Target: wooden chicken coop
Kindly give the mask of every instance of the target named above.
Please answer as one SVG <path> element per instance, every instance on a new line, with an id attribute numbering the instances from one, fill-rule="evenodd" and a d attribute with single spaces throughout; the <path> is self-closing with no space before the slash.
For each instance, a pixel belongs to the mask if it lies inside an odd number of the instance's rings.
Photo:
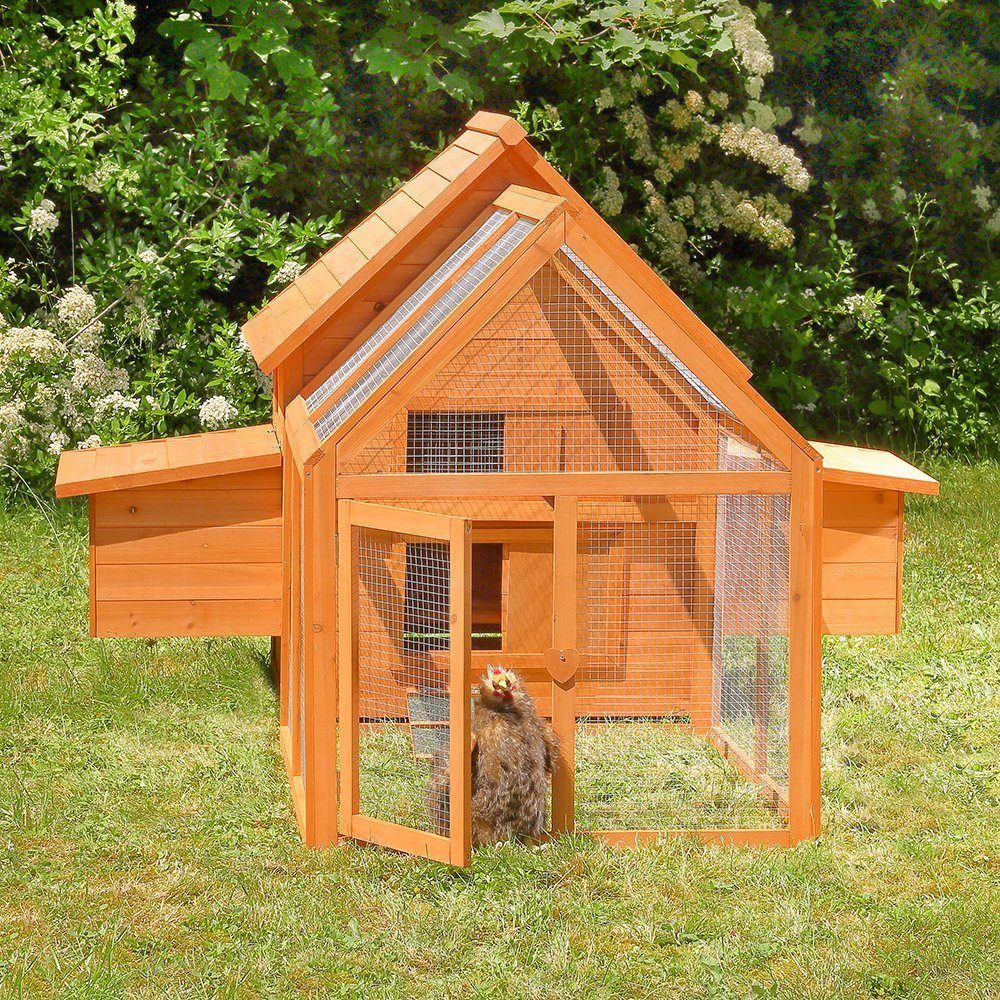
<path id="1" fill-rule="evenodd" d="M 63 454 L 56 492 L 91 495 L 91 625 L 94 636 L 270 634 L 280 681 L 281 747 L 303 836 L 313 846 L 349 837 L 460 865 L 470 858 L 470 690 L 487 662 L 515 667 L 561 739 L 565 760 L 552 779 L 552 831 L 586 830 L 621 844 L 682 832 L 727 843 L 790 845 L 820 833 L 820 635 L 891 633 L 900 629 L 904 492 L 936 493 L 934 480 L 889 453 L 805 441 L 750 385 L 750 372 L 537 153 L 512 118 L 479 112 L 456 140 L 246 323 L 243 332 L 262 370 L 274 376 L 273 425 Z M 450 816 L 429 817 L 425 795 L 432 761 L 444 755 L 451 775 Z"/>

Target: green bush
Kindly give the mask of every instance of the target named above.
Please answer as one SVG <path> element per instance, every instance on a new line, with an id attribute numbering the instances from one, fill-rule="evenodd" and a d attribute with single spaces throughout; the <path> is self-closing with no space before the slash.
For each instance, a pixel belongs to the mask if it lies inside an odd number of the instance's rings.
<path id="1" fill-rule="evenodd" d="M 387 0 L 367 12 L 318 0 L 195 0 L 147 5 L 142 17 L 121 0 L 12 0 L 0 25 L 0 349 L 0 457 L 13 476 L 47 476 L 61 448 L 252 422 L 268 413 L 268 391 L 238 334 L 239 322 L 454 134 L 474 105 L 511 109 L 547 155 L 755 370 L 757 386 L 799 427 L 811 432 L 965 453 L 997 448 L 996 198 L 990 185 L 996 162 L 997 23 L 988 3 L 908 0 L 747 6 L 728 0 L 652 0 L 594 5 L 568 0 L 518 0 L 485 10 L 472 4 Z"/>

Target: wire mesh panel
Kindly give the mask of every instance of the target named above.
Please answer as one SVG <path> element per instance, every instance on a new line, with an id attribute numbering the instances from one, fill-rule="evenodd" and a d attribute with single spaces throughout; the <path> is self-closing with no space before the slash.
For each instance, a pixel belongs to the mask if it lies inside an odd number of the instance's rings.
<path id="1" fill-rule="evenodd" d="M 437 375 L 433 376 L 345 467 L 344 472 L 367 474 L 407 472 L 409 455 L 420 454 L 424 468 L 451 471 L 483 471 L 481 441 L 489 440 L 488 459 L 500 458 L 504 472 L 719 470 L 721 435 L 745 443 L 758 471 L 782 468 L 708 388 L 568 248 L 562 248 Z"/>
<path id="2" fill-rule="evenodd" d="M 343 379 L 350 385 L 332 405 L 315 420 L 315 429 L 320 439 L 325 440 L 409 358 L 454 311 L 479 288 L 490 274 L 505 261 L 533 230 L 536 224 L 532 220 L 520 219 L 488 248 L 436 299 L 426 308 L 400 338 L 366 367 L 361 363 Z M 365 352 L 370 342 L 370 337 L 357 353 Z M 388 343 L 392 336 L 386 335 L 383 340 Z M 352 364 L 349 358 L 345 366 Z"/>
<path id="3" fill-rule="evenodd" d="M 715 686 L 712 705 L 717 737 L 741 767 L 757 775 L 773 793 L 777 801 L 787 803 L 788 757 L 788 671 L 789 497 L 744 495 L 719 497 L 717 527 L 715 646 Z"/>
<path id="4" fill-rule="evenodd" d="M 581 500 L 578 536 L 578 640 L 581 662 L 578 678 L 575 795 L 578 828 L 604 830 L 759 828 L 783 824 L 769 768 L 777 765 L 787 741 L 787 663 L 780 653 L 787 630 L 787 497 L 699 497 L 629 497 Z M 752 667 L 758 669 L 757 642 L 768 651 L 763 673 L 753 673 L 750 730 L 743 701 L 747 648 L 754 649 Z M 774 521 L 738 519 L 734 512 L 747 507 L 774 515 Z M 767 751 L 761 768 L 753 752 L 763 743 Z M 729 536 L 741 532 L 738 545 Z"/>
<path id="5" fill-rule="evenodd" d="M 448 788 L 450 721 L 449 681 L 450 617 L 450 556 L 448 543 L 395 532 L 355 527 L 353 541 L 357 583 L 356 618 L 358 714 L 359 725 L 357 766 L 360 814 L 425 832 L 448 835 L 450 814 Z"/>

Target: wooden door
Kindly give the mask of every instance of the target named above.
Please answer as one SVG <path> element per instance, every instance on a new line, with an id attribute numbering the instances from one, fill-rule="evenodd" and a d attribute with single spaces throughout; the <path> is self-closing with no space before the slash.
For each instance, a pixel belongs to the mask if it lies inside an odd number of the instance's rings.
<path id="1" fill-rule="evenodd" d="M 468 865 L 471 848 L 471 528 L 462 518 L 344 499 L 338 506 L 338 585 L 341 799 L 339 829 L 346 836 L 458 866 Z"/>

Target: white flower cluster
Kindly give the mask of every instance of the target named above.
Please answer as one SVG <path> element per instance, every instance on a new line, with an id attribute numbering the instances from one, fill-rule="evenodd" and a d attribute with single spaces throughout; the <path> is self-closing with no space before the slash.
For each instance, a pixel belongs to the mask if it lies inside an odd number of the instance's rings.
<path id="1" fill-rule="evenodd" d="M 736 122 L 726 122 L 719 130 L 717 140 L 720 147 L 729 155 L 742 155 L 762 165 L 781 178 L 793 190 L 804 191 L 809 187 L 810 177 L 801 161 L 789 147 L 784 146 L 776 135 L 764 132 L 755 127 L 746 127 Z"/>
<path id="2" fill-rule="evenodd" d="M 78 330 L 94 319 L 96 312 L 96 304 L 92 295 L 83 286 L 75 285 L 69 288 L 57 302 L 55 308 L 57 320 L 64 326 L 72 330 Z"/>
<path id="3" fill-rule="evenodd" d="M 1000 207 L 992 213 L 986 224 L 987 231 L 992 235 L 1000 234 Z"/>
<path id="4" fill-rule="evenodd" d="M 99 165 L 87 176 L 81 181 L 84 188 L 92 193 L 99 193 L 104 189 L 108 182 L 114 175 L 114 168 L 112 164 L 105 162 Z"/>
<path id="5" fill-rule="evenodd" d="M 302 273 L 303 269 L 303 265 L 294 260 L 286 260 L 271 278 L 271 284 L 284 285 L 292 281 Z"/>
<path id="6" fill-rule="evenodd" d="M 880 301 L 878 297 L 864 293 L 857 293 L 849 296 L 844 300 L 843 306 L 846 314 L 852 317 L 862 326 L 870 326 L 881 320 Z"/>
<path id="7" fill-rule="evenodd" d="M 128 374 L 122 368 L 112 368 L 97 354 L 86 352 L 72 358 L 72 373 L 70 377 L 70 383 L 75 390 L 90 397 L 97 396 L 106 396 L 114 392 L 127 392 L 129 385 Z"/>
<path id="8" fill-rule="evenodd" d="M 100 419 L 124 413 L 133 413 L 137 411 L 140 404 L 137 398 L 127 396 L 118 389 L 97 400 L 94 406 L 95 413 Z"/>
<path id="9" fill-rule="evenodd" d="M 737 16 L 730 24 L 730 34 L 737 57 L 747 71 L 755 77 L 764 77 L 773 70 L 773 59 L 764 36 L 757 27 L 753 13 L 748 8 L 737 4 L 736 12 Z"/>
<path id="10" fill-rule="evenodd" d="M 199 419 L 202 426 L 210 430 L 226 428 L 236 419 L 238 412 L 235 406 L 224 396 L 216 395 L 204 401 L 199 410 Z"/>
<path id="11" fill-rule="evenodd" d="M 92 434 L 79 443 L 78 449 L 92 449 L 101 447 L 103 442 L 100 436 L 96 434 Z"/>
<path id="12" fill-rule="evenodd" d="M 48 440 L 49 442 L 47 450 L 51 455 L 60 455 L 69 442 L 69 437 L 63 432 L 59 430 L 55 430 L 50 433 Z"/>
<path id="13" fill-rule="evenodd" d="M 159 259 L 159 255 L 156 250 L 150 247 L 147 247 L 140 250 L 137 256 L 139 261 L 144 264 L 149 265 L 158 263 Z"/>
<path id="14" fill-rule="evenodd" d="M 602 171 L 603 177 L 602 183 L 592 196 L 592 202 L 596 209 L 605 217 L 610 217 L 619 215 L 623 209 L 624 199 L 621 191 L 617 174 L 609 167 L 605 166 Z"/>
<path id="15" fill-rule="evenodd" d="M 65 347 L 52 333 L 46 330 L 32 327 L 10 328 L 0 328 L 0 366 L 5 366 L 16 355 L 22 355 L 37 363 L 48 363 L 65 354 Z"/>
<path id="16" fill-rule="evenodd" d="M 861 212 L 866 221 L 871 222 L 877 222 L 882 218 L 881 213 L 874 199 L 869 197 L 861 204 Z"/>
<path id="17" fill-rule="evenodd" d="M 59 223 L 59 217 L 55 210 L 55 205 L 51 200 L 46 198 L 41 201 L 38 206 L 31 210 L 30 214 L 28 231 L 30 236 L 47 235 L 54 231 Z"/>

